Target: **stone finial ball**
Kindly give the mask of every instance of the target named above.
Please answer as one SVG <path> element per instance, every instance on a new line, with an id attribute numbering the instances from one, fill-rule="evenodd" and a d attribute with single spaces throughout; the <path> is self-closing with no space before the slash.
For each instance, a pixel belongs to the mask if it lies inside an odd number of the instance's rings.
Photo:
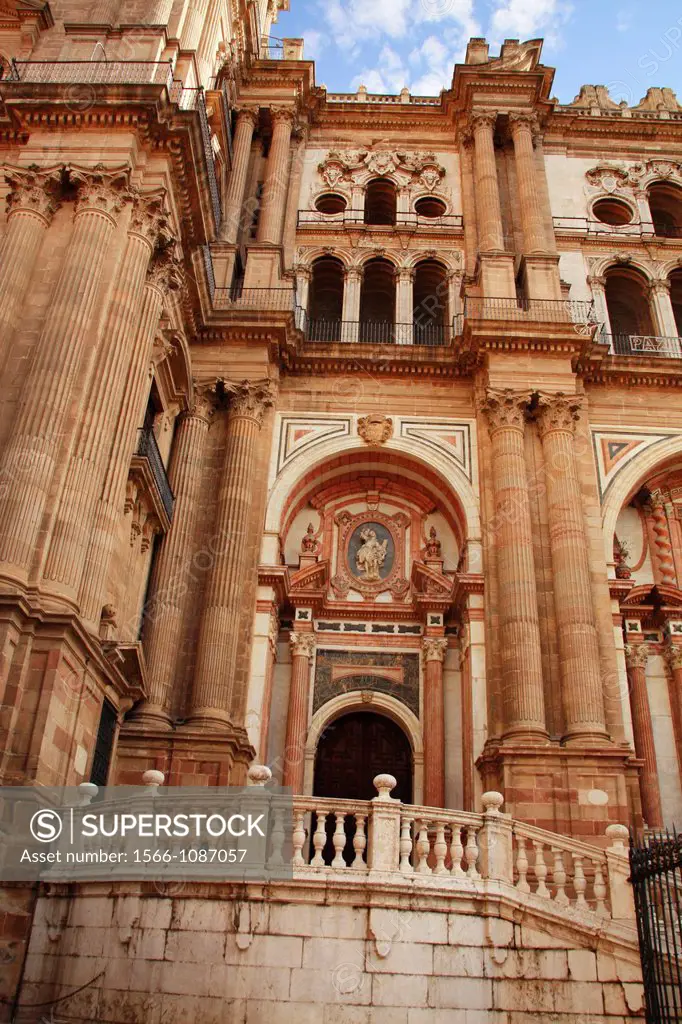
<path id="1" fill-rule="evenodd" d="M 377 775 L 373 780 L 373 784 L 379 793 L 378 799 L 383 800 L 391 800 L 390 793 L 397 785 L 397 779 L 389 773 Z"/>
<path id="2" fill-rule="evenodd" d="M 165 778 L 164 773 L 157 770 L 151 769 L 144 772 L 142 776 L 142 783 L 146 786 L 152 786 L 157 787 L 163 785 Z"/>
<path id="3" fill-rule="evenodd" d="M 627 827 L 621 824 L 609 824 L 605 830 L 605 834 L 612 842 L 613 846 L 617 849 L 623 848 L 625 843 L 629 841 L 629 831 Z"/>
<path id="4" fill-rule="evenodd" d="M 249 768 L 247 774 L 249 782 L 253 785 L 264 786 L 269 782 L 272 777 L 272 771 L 266 765 L 252 764 Z"/>
<path id="5" fill-rule="evenodd" d="M 498 814 L 501 806 L 504 802 L 504 797 L 501 793 L 494 791 L 488 791 L 482 795 L 481 799 L 485 813 L 493 815 Z"/>

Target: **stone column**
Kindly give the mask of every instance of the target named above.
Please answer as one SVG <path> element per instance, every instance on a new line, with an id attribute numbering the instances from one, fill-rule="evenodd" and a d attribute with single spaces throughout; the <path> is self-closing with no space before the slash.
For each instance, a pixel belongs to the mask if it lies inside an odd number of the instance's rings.
<path id="1" fill-rule="evenodd" d="M 501 210 L 493 136 L 497 114 L 484 112 L 472 114 L 470 125 L 474 137 L 476 194 L 479 251 L 499 251 L 504 249 Z"/>
<path id="2" fill-rule="evenodd" d="M 54 167 L 44 170 L 11 168 L 6 169 L 5 180 L 9 186 L 7 223 L 0 252 L 0 373 L 9 353 L 12 336 L 45 234 L 60 203 L 61 167 Z"/>
<path id="3" fill-rule="evenodd" d="M 612 332 L 606 299 L 606 276 L 591 275 L 587 277 L 587 282 L 591 288 L 594 301 L 596 319 L 603 326 L 602 331 L 609 341 L 611 350 L 613 346 L 612 340 Z"/>
<path id="4" fill-rule="evenodd" d="M 497 555 L 500 635 L 499 644 L 502 672 L 503 738 L 520 737 L 532 741 L 541 741 L 547 738 L 536 582 L 524 442 L 525 417 L 530 393 L 489 389 L 481 408 L 488 418 L 492 449 L 492 475 L 496 515 L 489 527 L 489 543 L 495 545 Z"/>
<path id="5" fill-rule="evenodd" d="M 643 235 L 654 235 L 655 231 L 650 208 L 648 191 L 645 189 L 639 189 L 634 193 L 639 213 L 641 228 Z"/>
<path id="6" fill-rule="evenodd" d="M 291 632 L 290 639 L 292 662 L 291 679 L 284 754 L 283 786 L 290 786 L 294 794 L 301 794 L 303 787 L 305 759 L 305 750 L 308 728 L 310 667 L 315 648 L 315 637 L 313 633 L 303 633 Z"/>
<path id="7" fill-rule="evenodd" d="M 180 35 L 180 49 L 188 51 L 192 51 L 196 50 L 199 44 L 208 2 L 208 0 L 188 0 L 188 5 Z"/>
<path id="8" fill-rule="evenodd" d="M 397 271 L 396 282 L 396 322 L 395 339 L 397 344 L 413 344 L 413 284 L 416 271 L 412 268 L 401 268 Z M 428 319 L 428 313 L 423 311 L 423 319 Z"/>
<path id="9" fill-rule="evenodd" d="M 141 423 L 150 385 L 150 363 L 152 350 L 164 301 L 169 290 L 180 286 L 179 268 L 170 251 L 166 250 L 153 259 L 147 276 L 122 397 L 117 409 L 114 432 L 101 496 L 96 508 L 86 561 L 79 592 L 79 601 L 83 617 L 91 629 L 98 629 L 101 609 L 104 602 L 110 562 L 116 542 L 117 527 L 123 506 L 125 491 L 137 430 Z"/>
<path id="10" fill-rule="evenodd" d="M 265 763 L 267 759 L 268 744 L 275 668 L 277 660 L 277 647 L 279 631 L 279 617 L 275 608 L 270 618 L 268 634 L 268 647 L 264 686 L 261 710 L 261 718 L 258 748 L 258 755 L 261 763 Z"/>
<path id="11" fill-rule="evenodd" d="M 312 277 L 312 269 L 308 266 L 299 264 L 294 267 L 296 295 L 296 305 L 304 311 L 305 315 L 305 322 L 307 322 L 309 307 L 309 296 L 310 284 Z"/>
<path id="12" fill-rule="evenodd" d="M 650 493 L 649 500 L 644 509 L 646 519 L 650 525 L 652 538 L 651 553 L 655 582 L 676 587 L 676 576 L 672 541 L 665 498 L 670 497 L 658 488 Z"/>
<path id="13" fill-rule="evenodd" d="M 424 805 L 434 807 L 445 807 L 445 757 L 443 664 L 449 641 L 444 638 L 424 637 L 422 641 L 422 655 L 424 667 L 423 728 L 424 750 Z"/>
<path id="14" fill-rule="evenodd" d="M 233 162 L 225 200 L 221 236 L 222 240 L 231 243 L 237 243 L 241 221 L 253 134 L 258 121 L 258 110 L 244 107 L 238 112 L 233 145 Z"/>
<path id="15" fill-rule="evenodd" d="M 150 587 L 150 597 L 145 609 L 144 649 L 148 672 L 148 698 L 136 716 L 168 727 L 175 667 L 184 623 L 187 616 L 189 592 L 188 581 L 192 564 L 194 539 L 209 424 L 214 411 L 215 392 L 212 385 L 195 385 L 192 408 L 179 418 L 169 470 L 169 479 L 175 498 L 173 522 L 159 549 Z"/>
<path id="16" fill-rule="evenodd" d="M 198 643 L 191 717 L 192 723 L 218 727 L 230 723 L 231 700 L 239 640 L 238 632 L 243 584 L 248 569 L 246 539 L 252 504 L 252 486 L 259 434 L 266 408 L 275 402 L 275 385 L 269 380 L 225 385 L 231 396 L 224 457 L 217 502 L 216 533 L 210 544 L 215 559 L 207 583 Z"/>
<path id="17" fill-rule="evenodd" d="M 341 342 L 357 342 L 359 337 L 359 326 L 361 291 L 363 275 L 363 267 L 348 267 L 345 271 L 345 275 L 342 314 Z"/>
<path id="18" fill-rule="evenodd" d="M 646 685 L 646 667 L 650 648 L 645 644 L 625 645 L 625 653 L 636 756 L 644 762 L 640 775 L 640 785 L 643 819 L 650 828 L 662 828 L 662 816 L 657 764 L 654 742 L 652 720 Z"/>
<path id="19" fill-rule="evenodd" d="M 515 153 L 515 159 L 522 227 L 524 240 L 524 249 L 526 253 L 538 253 L 546 251 L 545 237 L 536 172 L 535 156 L 533 145 L 533 135 L 537 128 L 537 119 L 535 115 L 512 113 L 509 118 Z"/>
<path id="20" fill-rule="evenodd" d="M 73 169 L 69 173 L 78 190 L 72 234 L 67 247 L 58 281 L 44 321 L 35 356 L 27 375 L 12 432 L 0 463 L 0 515 L 0 561 L 12 566 L 23 578 L 31 566 L 60 446 L 68 426 L 67 417 L 75 386 L 81 375 L 86 341 L 88 337 L 106 254 L 126 193 L 129 168 Z"/>
<path id="21" fill-rule="evenodd" d="M 549 524 L 549 533 L 563 700 L 566 722 L 566 737 L 569 742 L 603 741 L 607 738 L 598 641 L 592 596 L 588 547 L 575 452 L 575 425 L 582 403 L 582 396 L 558 394 L 541 396 L 537 419 L 543 448 Z"/>
<path id="22" fill-rule="evenodd" d="M 682 774 L 682 646 L 667 644 L 664 654 L 669 671 L 668 676 L 668 684 L 671 715 L 677 755 L 678 769 Z"/>
<path id="23" fill-rule="evenodd" d="M 656 280 L 651 283 L 649 291 L 650 301 L 652 305 L 654 314 L 654 320 L 658 334 L 662 337 L 670 339 L 676 339 L 680 337 L 680 330 L 677 324 L 672 304 L 670 292 L 670 280 Z M 680 354 L 679 342 L 676 347 L 676 354 Z"/>
<path id="24" fill-rule="evenodd" d="M 294 114 L 291 108 L 272 108 L 273 130 L 265 177 L 258 230 L 258 241 L 277 245 L 281 244 L 284 212 L 289 183 L 290 145 Z"/>
<path id="25" fill-rule="evenodd" d="M 87 553 L 98 493 L 101 489 L 113 432 L 135 339 L 135 324 L 139 317 L 146 273 L 159 232 L 167 222 L 163 211 L 163 194 L 136 197 L 124 254 L 105 331 L 96 356 L 91 385 L 85 397 L 75 443 L 69 462 L 52 531 L 43 576 L 65 596 L 75 601 Z"/>

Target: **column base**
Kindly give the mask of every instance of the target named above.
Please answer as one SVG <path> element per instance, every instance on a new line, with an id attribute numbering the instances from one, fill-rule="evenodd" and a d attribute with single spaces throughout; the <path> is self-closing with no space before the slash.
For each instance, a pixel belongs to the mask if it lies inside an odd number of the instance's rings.
<path id="1" fill-rule="evenodd" d="M 549 744 L 549 734 L 546 729 L 531 727 L 517 727 L 509 730 L 502 734 L 502 740 L 503 744 L 511 743 L 516 744 L 526 743 L 537 744 Z"/>
<path id="2" fill-rule="evenodd" d="M 562 300 L 559 267 L 559 255 L 547 252 L 525 254 L 522 258 L 522 272 L 525 279 L 526 294 L 530 300 Z"/>
<path id="3" fill-rule="evenodd" d="M 610 745 L 612 741 L 606 731 L 596 726 L 594 729 L 587 729 L 564 734 L 562 738 L 562 742 L 566 747 L 585 746 L 599 746 Z"/>
<path id="4" fill-rule="evenodd" d="M 582 744 L 568 748 L 553 741 L 541 746 L 495 739 L 488 741 L 477 763 L 485 790 L 497 790 L 505 796 L 504 812 L 536 826 L 592 842 L 604 840 L 606 826 L 615 823 L 641 828 L 642 820 L 638 768 L 639 764 L 629 746 L 602 742 L 601 746 Z"/>
<path id="5" fill-rule="evenodd" d="M 269 288 L 282 287 L 282 257 L 281 248 L 274 243 L 258 242 L 249 245 L 245 271 L 244 288 Z"/>
<path id="6" fill-rule="evenodd" d="M 154 729 L 166 731 L 173 731 L 173 725 L 167 710 L 158 705 L 148 704 L 145 702 L 129 714 L 126 723 L 127 727 L 138 730 Z"/>
<path id="7" fill-rule="evenodd" d="M 232 729 L 232 723 L 229 714 L 221 709 L 211 708 L 199 708 L 192 711 L 185 725 L 195 729 L 209 729 L 213 731 L 219 730 Z"/>
<path id="8" fill-rule="evenodd" d="M 480 277 L 484 298 L 505 298 L 514 299 L 516 295 L 516 290 L 514 266 L 514 254 L 503 251 L 493 251 L 479 254 Z"/>
<path id="9" fill-rule="evenodd" d="M 121 729 L 116 756 L 115 785 L 140 785 L 141 777 L 145 770 L 152 768 L 165 772 L 165 786 L 213 786 L 246 785 L 248 767 L 254 761 L 255 753 L 244 728 L 223 724 L 222 728 L 210 730 L 187 722 L 167 730 L 162 723 L 151 724 L 125 721 Z"/>

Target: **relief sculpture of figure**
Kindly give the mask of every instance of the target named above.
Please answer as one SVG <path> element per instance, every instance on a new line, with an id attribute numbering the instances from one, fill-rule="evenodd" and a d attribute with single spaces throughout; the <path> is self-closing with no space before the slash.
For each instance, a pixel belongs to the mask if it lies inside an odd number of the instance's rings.
<path id="1" fill-rule="evenodd" d="M 364 581 L 373 582 L 380 580 L 380 570 L 385 560 L 387 553 L 388 538 L 380 543 L 377 539 L 375 530 L 365 528 L 360 535 L 363 542 L 356 555 L 356 564 L 359 572 L 364 572 Z"/>

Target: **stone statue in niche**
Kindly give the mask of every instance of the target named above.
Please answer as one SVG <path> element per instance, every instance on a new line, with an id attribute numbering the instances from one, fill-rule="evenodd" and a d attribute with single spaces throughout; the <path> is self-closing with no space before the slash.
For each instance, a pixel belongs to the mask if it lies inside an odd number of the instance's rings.
<path id="1" fill-rule="evenodd" d="M 388 537 L 381 542 L 377 540 L 376 531 L 368 527 L 361 531 L 360 537 L 363 542 L 356 553 L 356 564 L 358 572 L 363 574 L 362 578 L 367 582 L 374 582 L 380 580 L 380 571 L 386 559 L 388 544 Z"/>
<path id="2" fill-rule="evenodd" d="M 301 544 L 301 550 L 303 554 L 309 555 L 313 555 L 317 553 L 318 543 L 315 537 L 315 529 L 313 523 L 309 523 Z"/>
<path id="3" fill-rule="evenodd" d="M 425 557 L 428 559 L 441 559 L 441 550 L 442 548 L 440 540 L 438 539 L 437 532 L 434 526 L 431 526 L 429 533 L 429 537 L 426 544 L 425 551 Z"/>

